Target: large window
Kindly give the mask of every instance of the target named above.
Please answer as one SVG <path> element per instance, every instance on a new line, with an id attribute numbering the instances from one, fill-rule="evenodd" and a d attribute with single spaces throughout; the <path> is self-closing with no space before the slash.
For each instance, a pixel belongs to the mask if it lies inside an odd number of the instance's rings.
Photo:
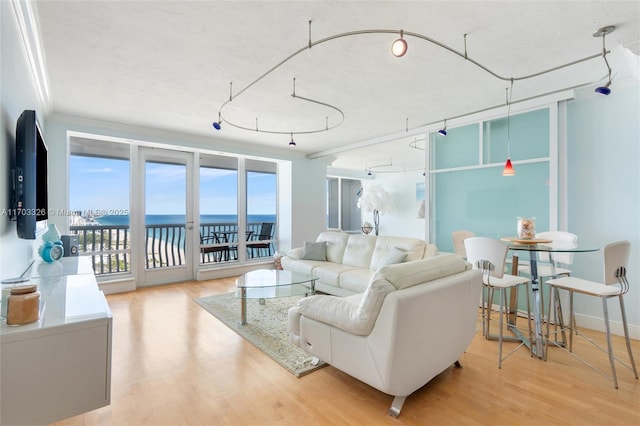
<path id="1" fill-rule="evenodd" d="M 237 157 L 232 155 L 180 151 L 181 157 L 176 159 L 169 148 L 155 151 L 144 144 L 131 144 L 127 141 L 115 142 L 72 135 L 70 139 L 69 206 L 73 213 L 70 218 L 70 232 L 79 235 L 81 256 L 92 256 L 96 275 L 132 273 L 140 280 L 156 283 L 157 276 L 141 274 L 167 266 L 190 267 L 189 271 L 219 267 L 272 257 L 277 249 L 277 163 Z M 149 158 L 132 166 L 129 157 Z M 139 259 L 149 258 L 150 250 L 162 257 L 151 257 L 146 264 Z M 188 211 L 197 203 L 199 211 Z M 167 159 L 156 159 L 162 153 Z M 196 272 L 186 272 L 187 278 Z M 189 164 L 200 164 L 197 169 Z M 196 218 L 200 227 L 195 227 Z"/>
<path id="2" fill-rule="evenodd" d="M 201 249 L 200 264 L 209 264 L 223 262 L 238 262 L 238 252 L 237 248 L 238 242 L 238 158 L 223 156 L 201 155 L 199 176 L 200 182 L 200 229 Z"/>
<path id="3" fill-rule="evenodd" d="M 252 259 L 272 256 L 277 249 L 276 244 L 277 231 L 276 227 L 277 187 L 277 170 L 276 163 L 252 160 L 246 160 L 245 164 L 246 172 L 246 190 L 247 256 Z"/>
<path id="4" fill-rule="evenodd" d="M 327 181 L 327 228 L 332 229 L 339 229 L 349 232 L 360 232 L 361 228 L 361 212 L 357 205 L 362 189 L 362 185 L 360 180 L 349 179 L 345 178 L 329 177 Z"/>
<path id="5" fill-rule="evenodd" d="M 69 172 L 69 219 L 70 233 L 78 235 L 80 255 L 91 257 L 95 274 L 108 274 L 127 273 L 131 271 L 129 201 L 130 175 L 129 146 L 125 144 L 76 138 L 72 138 L 70 145 Z"/>

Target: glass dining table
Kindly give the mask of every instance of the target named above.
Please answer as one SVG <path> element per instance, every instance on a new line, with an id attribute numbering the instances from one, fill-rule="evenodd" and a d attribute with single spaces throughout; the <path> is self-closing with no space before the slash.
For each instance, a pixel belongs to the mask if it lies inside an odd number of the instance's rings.
<path id="1" fill-rule="evenodd" d="M 594 252 L 600 249 L 596 247 L 584 246 L 580 245 L 576 246 L 569 246 L 565 244 L 559 243 L 554 244 L 552 240 L 546 239 L 520 239 L 516 237 L 505 237 L 500 239 L 507 242 L 509 250 L 516 252 L 524 251 L 529 253 L 530 270 L 531 280 L 532 307 L 534 319 L 534 325 L 533 338 L 531 339 L 524 336 L 519 336 L 528 346 L 532 347 L 532 352 L 539 358 L 546 359 L 544 352 L 544 336 L 542 331 L 543 323 L 542 298 L 537 266 L 538 252 L 544 252 L 548 253 L 551 270 L 551 275 L 555 277 L 555 263 L 553 257 L 553 253 L 577 253 Z M 511 307 L 509 311 L 517 309 L 515 307 Z M 562 319 L 560 316 L 561 326 L 562 328 Z M 516 303 L 513 299 L 511 302 Z M 556 299 L 559 303 L 557 296 Z"/>

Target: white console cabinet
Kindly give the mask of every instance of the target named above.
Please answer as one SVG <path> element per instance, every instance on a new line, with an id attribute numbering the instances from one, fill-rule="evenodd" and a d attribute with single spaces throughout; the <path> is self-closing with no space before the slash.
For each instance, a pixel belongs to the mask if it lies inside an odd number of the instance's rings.
<path id="1" fill-rule="evenodd" d="M 104 295 L 99 289 L 88 258 L 71 257 L 52 264 L 37 262 L 33 265 L 30 283 L 37 284 L 41 297 L 41 313 L 38 322 L 17 326 L 8 326 L 3 319 L 0 325 L 0 425 L 36 425 L 54 422 L 110 404 L 112 329 L 112 316 Z"/>

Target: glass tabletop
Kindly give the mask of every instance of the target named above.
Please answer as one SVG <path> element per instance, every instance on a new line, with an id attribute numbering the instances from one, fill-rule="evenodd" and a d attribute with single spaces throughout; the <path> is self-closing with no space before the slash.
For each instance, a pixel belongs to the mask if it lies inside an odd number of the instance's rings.
<path id="1" fill-rule="evenodd" d="M 271 270 L 262 269 L 248 272 L 239 277 L 236 281 L 236 297 L 251 298 L 273 298 L 308 294 L 313 292 L 315 282 L 318 278 L 313 275 L 305 273 L 281 270 Z"/>
<path id="2" fill-rule="evenodd" d="M 508 248 L 511 250 L 521 251 L 548 252 L 561 252 L 568 253 L 591 252 L 597 251 L 600 249 L 598 247 L 588 246 L 583 246 L 581 245 L 572 247 L 560 244 L 550 244 L 552 243 L 544 244 L 528 244 L 508 243 Z"/>

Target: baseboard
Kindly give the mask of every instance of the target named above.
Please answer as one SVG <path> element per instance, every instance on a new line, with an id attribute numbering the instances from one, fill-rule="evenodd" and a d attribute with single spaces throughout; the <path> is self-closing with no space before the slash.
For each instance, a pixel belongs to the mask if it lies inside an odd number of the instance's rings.
<path id="1" fill-rule="evenodd" d="M 584 328 L 599 331 L 605 333 L 604 321 L 603 318 L 596 317 L 575 313 L 576 321 L 578 328 Z M 624 336 L 624 332 L 622 322 L 609 320 L 612 335 Z M 636 325 L 628 324 L 629 338 L 636 340 L 640 340 L 640 326 Z"/>
<path id="2" fill-rule="evenodd" d="M 605 333 L 604 322 L 604 318 L 596 317 L 575 313 L 575 318 L 578 328 L 584 328 Z M 624 337 L 624 332 L 622 322 L 610 320 L 610 326 L 612 335 L 615 335 Z M 628 324 L 629 338 L 636 340 L 640 340 L 640 326 L 638 325 Z M 527 317 L 527 312 L 518 310 L 517 313 L 518 317 L 525 318 Z M 499 305 L 492 304 L 492 311 L 499 311 Z"/>
<path id="3" fill-rule="evenodd" d="M 104 282 L 102 283 L 98 282 L 98 286 L 101 291 L 105 294 L 111 294 L 127 292 L 136 290 L 136 281 L 132 278 L 130 279 L 124 279 Z"/>
<path id="4" fill-rule="evenodd" d="M 234 266 L 228 266 L 221 268 L 199 270 L 196 275 L 196 280 L 201 281 L 238 276 L 250 271 L 260 269 L 276 269 L 272 259 L 271 258 L 268 262 L 247 264 Z"/>

